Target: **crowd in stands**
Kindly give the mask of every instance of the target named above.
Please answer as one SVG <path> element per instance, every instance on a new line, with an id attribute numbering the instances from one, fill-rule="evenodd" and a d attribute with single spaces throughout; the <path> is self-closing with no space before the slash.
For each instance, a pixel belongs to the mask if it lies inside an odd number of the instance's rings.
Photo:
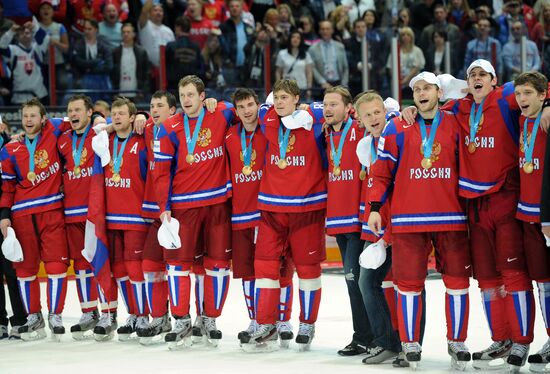
<path id="1" fill-rule="evenodd" d="M 214 97 L 233 87 L 245 86 L 262 90 L 265 83 L 265 47 L 270 46 L 271 79 L 294 78 L 307 97 L 315 96 L 324 89 L 339 84 L 347 85 L 354 95 L 362 90 L 362 68 L 369 68 L 369 87 L 390 95 L 391 72 L 391 39 L 397 36 L 400 46 L 400 75 L 403 98 L 411 97 L 408 86 L 410 79 L 424 69 L 439 74 L 445 71 L 445 42 L 450 41 L 451 74 L 463 78 L 465 69 L 475 59 L 482 58 L 493 62 L 501 82 L 511 80 L 519 73 L 521 36 L 527 36 L 527 70 L 540 70 L 548 76 L 550 65 L 550 0 L 414 0 L 80 0 L 28 0 L 28 9 L 34 16 L 33 21 L 13 20 L 4 13 L 5 0 L 0 0 L 0 105 L 19 104 L 35 95 L 48 105 L 49 63 L 55 63 L 56 89 L 61 91 L 85 89 L 95 99 L 111 100 L 117 91 L 138 101 L 147 101 L 150 93 L 159 87 L 160 45 L 166 45 L 166 75 L 169 89 L 174 88 L 181 77 L 194 73 L 202 78 Z M 368 42 L 368 67 L 362 66 L 360 41 L 365 35 Z M 49 45 L 54 47 L 55 58 L 49 59 Z"/>

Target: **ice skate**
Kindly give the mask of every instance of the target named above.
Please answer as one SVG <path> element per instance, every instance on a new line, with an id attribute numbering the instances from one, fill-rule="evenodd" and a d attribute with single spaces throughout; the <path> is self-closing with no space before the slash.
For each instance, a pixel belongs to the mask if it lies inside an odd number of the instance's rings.
<path id="1" fill-rule="evenodd" d="M 101 314 L 98 322 L 93 330 L 94 338 L 97 341 L 105 341 L 110 340 L 114 337 L 114 333 L 117 328 L 117 312 L 105 312 Z"/>
<path id="2" fill-rule="evenodd" d="M 42 339 L 46 337 L 46 333 L 44 330 L 45 326 L 45 322 L 43 318 L 42 313 L 37 313 L 29 314 L 27 318 L 27 323 L 19 327 L 18 332 L 21 336 L 21 339 L 25 341 L 29 341 Z"/>
<path id="3" fill-rule="evenodd" d="M 283 348 L 288 348 L 291 340 L 295 337 L 292 330 L 292 326 L 289 321 L 277 321 L 276 324 L 279 339 L 279 343 L 282 349 Z"/>
<path id="4" fill-rule="evenodd" d="M 507 359 L 507 362 L 509 366 L 510 372 L 515 373 L 519 372 L 520 368 L 525 365 L 528 356 L 529 350 L 529 345 L 525 344 L 513 343 L 510 353 Z"/>
<path id="5" fill-rule="evenodd" d="M 341 356 L 354 356 L 363 354 L 367 353 L 367 349 L 366 345 L 360 344 L 355 341 L 353 341 L 350 343 L 342 349 L 340 349 L 337 353 Z"/>
<path id="6" fill-rule="evenodd" d="M 529 371 L 536 373 L 550 373 L 550 337 L 540 350 L 536 353 L 528 357 L 528 363 L 530 364 Z"/>
<path id="7" fill-rule="evenodd" d="M 299 351 L 303 352 L 304 351 L 308 351 L 315 334 L 315 325 L 307 323 L 300 322 L 298 333 L 295 340 L 299 347 Z"/>
<path id="8" fill-rule="evenodd" d="M 189 315 L 179 318 L 175 316 L 175 323 L 173 328 L 170 332 L 165 335 L 165 342 L 167 342 L 169 350 L 174 350 L 181 346 L 190 347 L 192 344 L 192 330 L 191 319 Z"/>
<path id="9" fill-rule="evenodd" d="M 416 371 L 419 364 L 421 360 L 422 346 L 417 342 L 408 342 L 402 343 L 402 347 L 405 357 L 406 361 L 409 363 L 410 367 L 413 371 Z"/>
<path id="10" fill-rule="evenodd" d="M 149 325 L 145 329 L 138 328 L 136 332 L 139 338 L 140 345 L 149 345 L 157 343 L 164 343 L 164 338 L 166 334 L 172 330 L 170 318 L 168 314 L 158 317 L 153 318 Z"/>
<path id="11" fill-rule="evenodd" d="M 13 326 L 13 324 L 10 330 L 8 340 L 21 340 L 21 335 L 19 332 L 19 327 L 22 327 L 20 326 Z"/>
<path id="12" fill-rule="evenodd" d="M 0 325 L 0 340 L 5 339 L 9 338 L 8 329 L 7 325 Z"/>
<path id="13" fill-rule="evenodd" d="M 56 314 L 50 313 L 48 316 L 48 325 L 50 329 L 52 334 L 51 337 L 53 341 L 55 341 L 60 342 L 61 338 L 65 333 L 65 328 L 63 325 L 62 318 L 61 314 Z"/>
<path id="14" fill-rule="evenodd" d="M 471 355 L 467 347 L 464 342 L 452 341 L 448 341 L 448 353 L 451 357 L 451 365 L 454 370 L 465 371 L 467 364 L 471 359 Z"/>
<path id="15" fill-rule="evenodd" d="M 133 332 L 134 333 L 136 329 L 137 316 L 133 314 L 130 314 L 127 319 L 125 323 L 117 329 L 118 339 L 119 341 L 124 342 L 129 340 Z"/>
<path id="16" fill-rule="evenodd" d="M 222 332 L 216 328 L 216 318 L 211 317 L 203 316 L 202 321 L 203 319 L 203 324 L 206 334 L 208 341 L 212 346 L 217 347 L 219 343 L 219 342 L 222 338 Z"/>
<path id="17" fill-rule="evenodd" d="M 277 329 L 274 324 L 259 324 L 255 332 L 249 335 L 245 335 L 240 338 L 241 347 L 245 352 L 254 353 L 262 353 L 275 351 L 279 349 L 277 342 L 278 338 Z"/>
<path id="18" fill-rule="evenodd" d="M 250 320 L 249 327 L 248 325 L 247 329 L 239 332 L 237 337 L 238 337 L 240 343 L 242 337 L 251 335 L 257 330 L 258 326 L 257 322 L 253 319 L 254 320 Z"/>
<path id="19" fill-rule="evenodd" d="M 382 348 L 384 347 L 376 346 L 367 350 L 367 356 L 361 361 L 365 364 L 380 364 L 391 359 L 397 359 L 398 353 Z"/>
<path id="20" fill-rule="evenodd" d="M 70 330 L 73 338 L 78 341 L 88 339 L 93 337 L 93 330 L 97 324 L 99 320 L 99 314 L 97 310 L 94 310 L 89 312 L 83 313 L 78 323 L 72 326 L 71 326 Z M 86 333 L 89 332 L 89 334 Z"/>
<path id="21" fill-rule="evenodd" d="M 472 366 L 477 369 L 488 370 L 504 370 L 507 366 L 506 359 L 510 352 L 513 343 L 509 340 L 505 340 L 503 341 L 496 341 L 492 343 L 489 347 L 484 350 L 477 352 L 473 353 L 472 358 Z"/>
<path id="22" fill-rule="evenodd" d="M 149 327 L 149 319 L 147 315 L 143 316 L 137 316 L 135 327 L 135 332 L 138 339 L 138 341 L 140 341 L 139 332 L 142 331 L 147 330 Z"/>
<path id="23" fill-rule="evenodd" d="M 409 367 L 410 366 L 408 362 L 406 360 L 404 352 L 401 351 L 392 363 L 392 366 L 396 368 L 407 367 Z"/>
<path id="24" fill-rule="evenodd" d="M 197 315 L 193 324 L 192 329 L 192 340 L 193 344 L 200 344 L 205 343 L 207 339 L 207 335 L 204 327 L 203 320 L 203 316 L 199 315 Z"/>

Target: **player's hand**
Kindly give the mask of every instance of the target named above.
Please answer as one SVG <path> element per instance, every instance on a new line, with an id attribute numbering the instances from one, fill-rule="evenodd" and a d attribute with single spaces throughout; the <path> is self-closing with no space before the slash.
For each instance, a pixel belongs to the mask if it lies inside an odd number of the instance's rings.
<path id="1" fill-rule="evenodd" d="M 165 218 L 168 222 L 170 222 L 171 218 L 171 211 L 165 211 L 160 214 L 160 221 L 163 222 Z"/>
<path id="2" fill-rule="evenodd" d="M 207 110 L 208 112 L 213 113 L 215 112 L 217 105 L 218 101 L 214 98 L 206 98 L 203 102 L 203 104 Z"/>
<path id="3" fill-rule="evenodd" d="M 11 136 L 11 141 L 19 142 L 23 141 L 25 134 L 23 131 L 20 132 Z"/>
<path id="4" fill-rule="evenodd" d="M 144 114 L 140 114 L 142 113 L 136 115 L 133 126 L 134 126 L 134 132 L 140 135 L 142 135 L 144 131 L 146 125 L 147 119 Z"/>
<path id="5" fill-rule="evenodd" d="M 11 220 L 6 218 L 7 219 L 4 219 L 0 220 L 0 230 L 4 238 L 7 236 L 7 228 L 10 227 L 11 227 Z"/>
<path id="6" fill-rule="evenodd" d="M 376 212 L 371 212 L 368 219 L 368 225 L 370 230 L 377 236 L 379 236 L 381 230 L 382 224 L 382 219 L 380 213 Z"/>
<path id="7" fill-rule="evenodd" d="M 549 128 L 550 128 L 550 107 L 547 107 L 543 109 L 541 117 L 540 126 L 543 131 L 547 133 Z"/>
<path id="8" fill-rule="evenodd" d="M 400 119 L 405 121 L 406 123 L 410 125 L 414 123 L 417 113 L 417 108 L 414 106 L 410 106 L 405 108 L 401 111 Z"/>
<path id="9" fill-rule="evenodd" d="M 309 108 L 310 107 L 309 104 L 304 103 L 300 103 L 302 104 L 299 104 L 297 109 L 300 110 L 306 110 L 306 112 Z"/>

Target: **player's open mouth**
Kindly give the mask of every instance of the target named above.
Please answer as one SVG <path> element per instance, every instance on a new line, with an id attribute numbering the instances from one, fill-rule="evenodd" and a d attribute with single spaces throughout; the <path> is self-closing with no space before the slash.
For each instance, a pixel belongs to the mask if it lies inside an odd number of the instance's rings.
<path id="1" fill-rule="evenodd" d="M 421 100 L 419 101 L 421 105 L 422 104 L 423 105 L 429 102 L 429 100 L 427 99 L 423 99 L 425 100 Z"/>
<path id="2" fill-rule="evenodd" d="M 77 118 L 73 119 L 71 121 L 72 124 L 78 124 L 79 123 L 79 119 Z"/>
<path id="3" fill-rule="evenodd" d="M 478 83 L 474 84 L 474 89 L 478 90 L 479 89 L 483 88 L 483 84 L 481 83 Z"/>

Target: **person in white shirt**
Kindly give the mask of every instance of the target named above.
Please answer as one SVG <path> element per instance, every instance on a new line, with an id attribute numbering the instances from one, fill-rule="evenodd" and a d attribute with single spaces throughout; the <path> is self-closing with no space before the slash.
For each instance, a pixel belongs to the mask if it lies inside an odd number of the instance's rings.
<path id="1" fill-rule="evenodd" d="M 154 68 L 158 69 L 160 62 L 160 54 L 159 49 L 161 45 L 165 45 L 169 42 L 176 39 L 172 30 L 162 23 L 164 15 L 164 11 L 161 4 L 157 4 L 153 3 L 153 0 L 147 0 L 142 8 L 138 23 L 140 44 L 146 49 L 149 59 Z"/>

